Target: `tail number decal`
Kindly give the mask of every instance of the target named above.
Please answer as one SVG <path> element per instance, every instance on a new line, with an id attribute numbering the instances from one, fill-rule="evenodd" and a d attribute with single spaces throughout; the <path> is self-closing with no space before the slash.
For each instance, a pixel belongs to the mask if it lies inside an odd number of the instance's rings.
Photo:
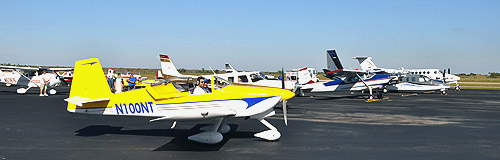
<path id="1" fill-rule="evenodd" d="M 115 106 L 117 114 L 134 114 L 149 113 L 153 113 L 153 109 L 152 106 L 153 102 L 141 102 L 139 103 L 129 103 L 128 105 L 126 104 L 115 104 Z"/>
<path id="2" fill-rule="evenodd" d="M 17 83 L 16 79 L 14 78 L 4 78 L 4 81 L 7 83 L 13 83 L 13 84 Z"/>

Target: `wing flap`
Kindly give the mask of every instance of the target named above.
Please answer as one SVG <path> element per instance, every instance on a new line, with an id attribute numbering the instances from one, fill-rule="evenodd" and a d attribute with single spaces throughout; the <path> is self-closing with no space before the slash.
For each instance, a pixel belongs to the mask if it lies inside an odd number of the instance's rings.
<path id="1" fill-rule="evenodd" d="M 83 105 L 83 104 L 99 102 L 108 101 L 111 99 L 109 98 L 105 98 L 93 99 L 87 98 L 76 96 L 74 97 L 72 97 L 64 99 L 64 100 L 68 102 L 76 105 L 80 107 L 84 106 Z"/>

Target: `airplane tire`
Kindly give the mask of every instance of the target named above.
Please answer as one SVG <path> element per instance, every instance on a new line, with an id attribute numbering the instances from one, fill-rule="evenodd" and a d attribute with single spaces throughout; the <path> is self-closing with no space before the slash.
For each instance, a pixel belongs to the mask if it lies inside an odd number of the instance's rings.
<path id="1" fill-rule="evenodd" d="M 49 92 L 49 94 L 53 95 L 57 93 L 58 92 L 54 89 L 50 89 Z"/>
<path id="2" fill-rule="evenodd" d="M 18 94 L 25 94 L 27 90 L 24 88 L 20 88 L 16 90 Z"/>

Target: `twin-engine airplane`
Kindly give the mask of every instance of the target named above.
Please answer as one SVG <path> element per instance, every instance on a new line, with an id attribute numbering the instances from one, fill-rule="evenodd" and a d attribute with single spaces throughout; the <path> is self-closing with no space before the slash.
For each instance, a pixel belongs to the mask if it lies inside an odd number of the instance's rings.
<path id="1" fill-rule="evenodd" d="M 425 77 L 429 77 L 432 80 L 436 82 L 448 84 L 451 83 L 455 83 L 455 90 L 460 91 L 460 88 L 458 82 L 460 79 L 460 77 L 451 74 L 450 68 L 448 68 L 448 73 L 446 73 L 446 69 L 441 72 L 439 69 L 406 69 L 402 68 L 400 69 L 396 69 L 380 68 L 376 66 L 371 57 L 368 57 L 361 56 L 357 57 L 353 57 L 353 59 L 357 59 L 360 65 L 360 66 L 363 71 L 372 72 L 379 74 L 390 74 L 402 76 L 406 75 L 411 76 L 417 76 L 421 75 Z"/>
<path id="2" fill-rule="evenodd" d="M 74 76 L 69 98 L 65 99 L 68 103 L 67 109 L 69 112 L 91 114 L 111 115 L 122 116 L 141 116 L 156 117 L 149 122 L 158 121 L 175 121 L 171 128 L 175 127 L 176 121 L 191 121 L 213 119 L 215 120 L 214 124 L 206 127 L 201 128 L 204 132 L 194 135 L 188 137 L 187 139 L 202 143 L 212 144 L 219 143 L 223 138 L 222 134 L 227 132 L 231 129 L 224 121 L 224 119 L 233 117 L 240 118 L 249 118 L 256 119 L 270 129 L 256 134 L 254 136 L 268 140 L 277 140 L 281 135 L 275 127 L 265 120 L 266 117 L 272 116 L 276 113 L 272 108 L 281 100 L 287 100 L 294 97 L 294 93 L 283 89 L 263 88 L 258 88 L 242 86 L 234 86 L 229 82 L 216 76 L 212 76 L 210 83 L 211 93 L 198 95 L 189 94 L 194 87 L 193 80 L 191 77 L 177 77 L 166 80 L 144 88 L 113 94 L 110 90 L 103 73 L 100 62 L 97 58 L 92 58 L 78 61 L 75 64 Z M 284 113 L 285 124 L 287 123 L 286 116 L 286 108 L 285 105 L 283 109 Z"/>
<path id="3" fill-rule="evenodd" d="M 369 99 L 374 99 L 373 90 L 378 89 L 385 87 L 393 77 L 389 75 L 385 74 L 372 74 L 364 71 L 344 69 L 339 59 L 335 50 L 327 50 L 327 69 L 323 69 L 325 73 L 325 77 L 332 79 L 333 81 L 308 84 L 301 87 L 301 95 L 303 90 L 311 90 L 311 92 L 346 91 L 363 91 L 368 90 L 370 95 Z M 375 95 L 379 98 L 381 98 L 381 94 Z"/>
<path id="4" fill-rule="evenodd" d="M 0 66 L 0 83 L 6 83 L 7 86 L 13 85 L 24 86 L 28 88 L 21 88 L 17 89 L 17 93 L 21 94 L 25 94 L 30 88 L 35 87 L 40 87 L 42 80 L 42 74 L 45 70 L 46 73 L 45 78 L 49 80 L 48 86 L 46 87 L 50 88 L 49 93 L 51 94 L 55 94 L 58 92 L 53 88 L 58 86 L 62 83 L 67 84 L 63 77 L 56 73 L 52 73 L 52 71 L 70 71 L 74 68 L 36 68 L 26 67 L 4 66 Z"/>

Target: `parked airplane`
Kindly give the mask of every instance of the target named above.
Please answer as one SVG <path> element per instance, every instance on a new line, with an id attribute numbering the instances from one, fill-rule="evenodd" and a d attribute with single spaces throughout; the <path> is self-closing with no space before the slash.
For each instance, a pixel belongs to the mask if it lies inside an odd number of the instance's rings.
<path id="1" fill-rule="evenodd" d="M 311 92 L 339 91 L 363 91 L 368 90 L 369 94 L 370 94 L 369 99 L 373 99 L 373 89 L 380 89 L 387 85 L 392 78 L 390 75 L 384 74 L 372 74 L 364 71 L 344 69 L 339 59 L 335 50 L 327 50 L 327 69 L 324 69 L 325 77 L 332 79 L 333 81 L 308 84 L 301 87 L 301 90 L 311 90 Z M 377 94 L 377 98 L 381 98 L 382 94 Z"/>
<path id="2" fill-rule="evenodd" d="M 64 100 L 68 102 L 67 111 L 77 113 L 106 115 L 127 116 L 139 116 L 156 117 L 149 122 L 168 120 L 174 122 L 171 128 L 174 128 L 177 121 L 192 121 L 212 119 L 215 120 L 213 125 L 201 128 L 204 132 L 194 135 L 188 137 L 187 139 L 202 143 L 212 144 L 219 143 L 223 138 L 221 133 L 225 133 L 230 130 L 230 126 L 225 123 L 224 120 L 231 117 L 242 118 L 250 118 L 259 120 L 262 124 L 270 129 L 256 134 L 254 136 L 268 140 L 277 140 L 282 135 L 275 127 L 264 119 L 275 114 L 274 107 L 280 100 L 286 101 L 294 96 L 292 92 L 281 89 L 238 86 L 231 85 L 231 83 L 217 76 L 213 76 L 210 85 L 211 93 L 198 95 L 194 95 L 189 92 L 194 86 L 193 78 L 189 77 L 177 77 L 165 80 L 159 83 L 143 88 L 116 94 L 112 93 L 109 88 L 99 61 L 97 58 L 79 60 L 75 62 L 75 70 L 69 98 Z M 285 104 L 283 107 L 285 123 L 287 125 Z M 94 85 L 87 85 L 91 83 Z"/>
<path id="3" fill-rule="evenodd" d="M 254 71 L 255 72 L 238 71 L 229 64 L 225 64 L 226 69 L 226 73 L 220 74 L 212 74 L 221 77 L 236 85 L 242 85 L 259 86 L 263 87 L 282 88 L 282 81 L 278 80 L 270 80 L 266 79 L 261 76 L 260 72 Z M 180 74 L 171 60 L 168 55 L 160 55 L 161 66 L 163 75 L 165 77 L 170 77 L 189 76 Z M 290 90 L 295 90 L 295 84 L 289 81 L 285 81 L 285 89 Z M 209 78 L 213 75 L 203 75 L 203 77 Z"/>
<path id="4" fill-rule="evenodd" d="M 17 89 L 17 94 L 25 94 L 30 88 L 35 87 L 40 87 L 41 83 L 41 74 L 46 70 L 46 76 L 49 80 L 48 86 L 49 90 L 49 94 L 55 94 L 58 92 L 53 88 L 59 86 L 61 82 L 67 84 L 66 81 L 60 79 L 65 79 L 54 72 L 53 74 L 52 71 L 70 71 L 74 68 L 36 68 L 26 67 L 4 66 L 0 66 L 0 82 L 10 86 L 11 85 L 15 85 L 24 86 L 28 88 L 21 88 Z"/>
<path id="5" fill-rule="evenodd" d="M 317 71 L 313 68 L 304 67 L 304 68 L 293 69 L 292 71 L 286 72 L 286 76 L 287 80 L 291 81 L 297 85 L 302 85 L 319 82 L 319 80 L 317 77 Z"/>
<path id="6" fill-rule="evenodd" d="M 405 68 L 398 69 L 394 69 L 380 68 L 376 66 L 371 57 L 355 57 L 352 59 L 357 59 L 363 71 L 372 72 L 376 73 L 391 74 L 395 75 L 398 74 L 402 75 L 406 74 L 411 75 L 424 75 L 430 77 L 432 80 L 441 81 L 447 84 L 450 83 L 455 83 L 456 85 L 455 89 L 460 92 L 460 88 L 458 82 L 461 78 L 455 75 L 452 75 L 450 70 L 448 67 L 448 72 L 447 74 L 445 69 L 442 72 L 438 69 L 403 69 Z"/>
<path id="7" fill-rule="evenodd" d="M 442 95 L 447 95 L 446 90 L 446 89 L 450 87 L 450 86 L 442 81 L 434 80 L 433 80 L 429 77 L 425 75 L 424 75 L 402 74 L 404 75 L 398 75 L 398 79 L 394 82 L 389 85 L 386 86 L 387 90 L 394 91 L 412 92 L 419 91 L 440 91 Z"/>

